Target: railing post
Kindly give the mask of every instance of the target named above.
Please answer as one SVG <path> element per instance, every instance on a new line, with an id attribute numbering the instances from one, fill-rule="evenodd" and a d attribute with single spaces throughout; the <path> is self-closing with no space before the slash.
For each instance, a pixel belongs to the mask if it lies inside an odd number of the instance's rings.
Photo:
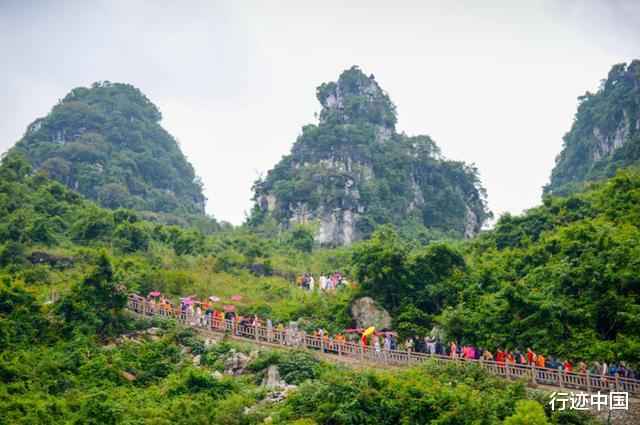
<path id="1" fill-rule="evenodd" d="M 383 364 L 388 364 L 387 354 L 387 350 L 385 349 L 383 349 Z"/>
<path id="2" fill-rule="evenodd" d="M 619 380 L 619 374 L 617 373 L 616 372 L 614 376 L 615 380 L 615 390 L 618 391 L 619 391 L 620 387 Z"/>
<path id="3" fill-rule="evenodd" d="M 587 384 L 586 382 L 587 389 L 587 392 L 591 393 L 591 379 L 590 372 L 587 368 L 586 373 Z"/>
<path id="4" fill-rule="evenodd" d="M 360 359 L 363 360 L 364 360 L 364 344 L 361 343 L 360 346 Z"/>
<path id="5" fill-rule="evenodd" d="M 257 323 L 255 323 L 254 328 L 254 334 L 256 342 L 260 341 L 259 340 L 259 327 Z"/>
<path id="6" fill-rule="evenodd" d="M 532 378 L 532 382 L 533 384 L 537 384 L 537 379 L 536 377 L 537 371 L 536 367 L 534 363 L 531 363 Z"/>
<path id="7" fill-rule="evenodd" d="M 324 341 L 323 337 L 320 337 L 319 335 L 320 341 L 320 348 L 322 353 L 326 352 L 325 351 L 324 345 Z"/>
<path id="8" fill-rule="evenodd" d="M 557 369 L 558 381 L 558 385 L 560 388 L 564 388 L 563 385 L 563 376 L 562 371 L 561 369 Z"/>
<path id="9" fill-rule="evenodd" d="M 407 351 L 407 364 L 410 365 L 411 365 L 411 351 L 409 348 Z"/>

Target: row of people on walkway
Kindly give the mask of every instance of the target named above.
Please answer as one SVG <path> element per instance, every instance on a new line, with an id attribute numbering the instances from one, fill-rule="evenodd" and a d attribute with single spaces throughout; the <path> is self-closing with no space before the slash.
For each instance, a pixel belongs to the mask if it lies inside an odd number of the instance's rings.
<path id="1" fill-rule="evenodd" d="M 335 273 L 329 274 L 322 274 L 316 278 L 315 274 L 306 273 L 306 272 L 301 275 L 296 276 L 296 283 L 299 288 L 309 291 L 315 291 L 317 289 L 321 291 L 333 291 L 342 288 L 348 287 L 350 283 L 344 275 L 337 271 Z"/>
<path id="2" fill-rule="evenodd" d="M 412 351 L 451 357 L 460 359 L 494 361 L 500 366 L 506 366 L 507 364 L 533 366 L 544 368 L 549 368 L 566 372 L 578 372 L 584 375 L 588 370 L 591 375 L 608 376 L 613 377 L 618 376 L 628 378 L 640 379 L 640 369 L 623 362 L 618 364 L 603 362 L 593 362 L 589 368 L 584 361 L 578 361 L 574 366 L 568 358 L 555 358 L 534 352 L 529 346 L 526 351 L 514 350 L 510 351 L 503 348 L 498 349 L 493 353 L 485 348 L 478 348 L 471 345 L 462 345 L 454 341 L 447 345 L 442 344 L 438 338 L 427 337 L 423 338 L 416 336 L 404 340 L 404 349 Z"/>
<path id="3" fill-rule="evenodd" d="M 573 364 L 567 359 L 553 358 L 535 352 L 529 347 L 524 353 L 518 350 L 510 351 L 503 349 L 496 350 L 495 354 L 485 348 L 459 344 L 455 341 L 448 344 L 441 343 L 439 338 L 413 336 L 400 341 L 394 332 L 375 332 L 368 335 L 361 335 L 355 332 L 331 334 L 321 327 L 313 331 L 313 336 L 321 338 L 328 350 L 337 349 L 334 344 L 348 342 L 369 346 L 379 353 L 383 350 L 403 350 L 434 355 L 447 356 L 453 359 L 495 361 L 499 366 L 514 365 L 534 365 L 541 368 L 549 368 L 567 372 L 578 372 L 584 375 L 588 370 L 591 375 L 606 377 L 622 377 L 640 379 L 640 370 L 624 363 L 593 362 L 589 368 L 583 360 Z M 286 327 L 280 322 L 275 324 L 269 319 L 263 320 L 256 315 L 248 317 L 232 311 L 223 311 L 216 308 L 214 303 L 205 301 L 195 305 L 182 302 L 175 306 L 166 298 L 145 300 L 149 314 L 169 315 L 179 318 L 184 322 L 196 326 L 209 327 L 229 330 L 240 335 L 249 328 L 264 327 L 270 338 L 284 338 Z"/>

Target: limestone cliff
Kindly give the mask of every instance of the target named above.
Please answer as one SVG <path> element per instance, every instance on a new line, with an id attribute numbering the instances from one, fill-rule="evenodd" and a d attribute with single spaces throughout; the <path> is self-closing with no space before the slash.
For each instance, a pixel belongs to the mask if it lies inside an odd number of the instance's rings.
<path id="1" fill-rule="evenodd" d="M 640 160 L 640 60 L 634 60 L 630 65 L 620 64 L 613 67 L 595 94 L 588 92 L 579 98 L 580 102 L 571 130 L 565 135 L 563 149 L 556 159 L 556 165 L 552 172 L 550 183 L 545 188 L 545 192 L 560 195 L 567 195 L 581 190 L 591 181 L 598 180 L 612 176 L 617 169 L 635 164 Z"/>
<path id="2" fill-rule="evenodd" d="M 317 97 L 322 106 L 318 124 L 305 126 L 292 149 L 254 188 L 254 223 L 256 215 L 275 219 L 283 229 L 295 224 L 313 224 L 317 226 L 316 241 L 322 245 L 335 246 L 346 245 L 371 233 L 380 224 L 391 224 L 415 236 L 427 238 L 445 235 L 457 237 L 474 237 L 490 214 L 486 209 L 485 196 L 474 168 L 463 163 L 443 159 L 434 141 L 427 136 L 410 137 L 396 132 L 396 107 L 372 76 L 366 76 L 355 66 L 341 74 L 338 81 L 323 84 L 317 88 Z"/>

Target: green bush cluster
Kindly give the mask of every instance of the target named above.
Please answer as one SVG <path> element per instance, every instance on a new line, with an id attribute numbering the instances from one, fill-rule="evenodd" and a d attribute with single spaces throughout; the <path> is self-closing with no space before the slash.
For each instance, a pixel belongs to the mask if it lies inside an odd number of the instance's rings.
<path id="1" fill-rule="evenodd" d="M 620 171 L 613 179 L 587 192 L 566 198 L 546 197 L 543 205 L 517 217 L 503 215 L 493 230 L 482 233 L 475 241 L 461 244 L 433 243 L 423 249 L 413 250 L 390 229 L 379 230 L 372 239 L 355 250 L 353 258 L 362 292 L 372 296 L 395 314 L 394 326 L 406 335 L 423 335 L 438 324 L 448 339 L 491 349 L 505 347 L 510 349 L 531 347 L 547 356 L 560 356 L 574 360 L 606 360 L 640 362 L 640 294 L 638 287 L 640 244 L 640 174 Z"/>

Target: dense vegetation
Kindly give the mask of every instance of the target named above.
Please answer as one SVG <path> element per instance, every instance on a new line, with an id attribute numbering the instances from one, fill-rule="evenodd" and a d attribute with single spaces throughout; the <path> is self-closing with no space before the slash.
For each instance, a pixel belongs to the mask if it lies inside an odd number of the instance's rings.
<path id="1" fill-rule="evenodd" d="M 427 136 L 410 137 L 395 132 L 396 110 L 388 95 L 381 90 L 373 78 L 365 75 L 355 66 L 341 74 L 338 81 L 322 84 L 317 90 L 317 98 L 323 106 L 319 124 L 305 126 L 292 149 L 266 176 L 255 184 L 255 201 L 253 221 L 259 221 L 268 216 L 287 226 L 295 213 L 302 206 L 315 219 L 327 221 L 327 216 L 336 210 L 352 212 L 357 218 L 355 229 L 358 236 L 367 238 L 380 224 L 391 224 L 405 235 L 426 241 L 445 235 L 453 237 L 473 236 L 489 216 L 485 201 L 485 193 L 479 181 L 476 168 L 463 163 L 444 159 L 435 143 Z M 267 199 L 271 195 L 275 197 L 275 204 Z"/>
<path id="2" fill-rule="evenodd" d="M 396 327 L 408 334 L 427 334 L 435 324 L 441 326 L 445 339 L 494 349 L 501 347 L 525 349 L 530 346 L 546 355 L 555 355 L 573 359 L 640 362 L 640 174 L 620 171 L 613 179 L 584 193 L 566 198 L 545 197 L 544 204 L 519 217 L 502 216 L 493 230 L 485 232 L 472 242 L 464 244 L 436 243 L 414 251 L 388 229 L 381 231 L 355 251 L 354 257 L 362 290 L 374 297 L 394 313 Z"/>
<path id="3" fill-rule="evenodd" d="M 38 119 L 28 127 L 22 139 L 9 151 L 9 155 L 19 154 L 27 159 L 35 169 L 41 170 L 68 187 L 99 203 L 103 207 L 114 209 L 124 207 L 149 212 L 147 216 L 167 222 L 182 223 L 186 217 L 203 216 L 205 200 L 200 181 L 182 153 L 175 139 L 160 126 L 161 113 L 138 89 L 126 84 L 104 82 L 93 84 L 91 88 L 79 87 L 74 89 L 57 104 L 46 117 Z"/>
<path id="4" fill-rule="evenodd" d="M 248 374 L 238 377 L 211 375 L 215 371 L 221 371 L 225 357 L 235 351 L 250 352 L 247 348 L 223 342 L 208 345 L 191 330 L 177 327 L 167 322 L 156 323 L 120 314 L 116 316 L 112 297 L 94 297 L 97 288 L 115 284 L 110 277 L 108 258 L 102 256 L 96 268 L 59 304 L 50 309 L 44 308 L 19 286 L 0 286 L 0 329 L 20 328 L 32 331 L 28 338 L 11 340 L 0 353 L 0 408 L 3 423 L 20 424 L 49 423 L 98 424 L 262 424 L 409 424 L 430 422 L 440 424 L 470 424 L 521 423 L 523 417 L 535 418 L 524 423 L 540 425 L 552 423 L 590 424 L 586 416 L 545 412 L 546 400 L 539 392 L 526 391 L 522 383 L 511 383 L 486 375 L 477 367 L 458 365 L 440 366 L 428 364 L 399 372 L 381 371 L 354 371 L 321 362 L 310 353 L 299 351 L 282 352 L 264 351 L 253 357 Z M 268 365 L 277 365 L 286 381 L 300 386 L 280 404 L 259 403 L 269 391 L 259 384 Z M 86 320 L 67 315 L 69 305 L 82 312 L 87 297 L 92 300 L 92 310 L 97 316 L 110 315 L 117 327 L 105 328 L 97 321 L 91 333 Z M 152 333 L 144 331 L 153 325 L 162 327 Z M 193 355 L 199 355 L 199 363 L 193 363 Z M 115 286 L 109 294 L 118 294 Z"/>
<path id="5" fill-rule="evenodd" d="M 461 241 L 471 211 L 480 224 L 488 215 L 476 170 L 464 164 L 442 159 L 434 142 L 426 136 L 409 137 L 395 132 L 396 108 L 373 80 L 354 67 L 342 74 L 338 82 L 320 85 L 317 95 L 323 106 L 319 124 L 305 127 L 292 151 L 256 187 L 256 208 L 243 226 L 233 228 L 208 221 L 201 212 L 201 190 L 173 139 L 158 126 L 158 110 L 132 86 L 105 83 L 75 90 L 44 119 L 36 121 L 0 165 L 0 423 L 162 424 L 166 423 L 275 424 L 447 424 L 590 423 L 584 416 L 551 414 L 541 394 L 487 375 L 472 367 L 427 365 L 398 371 L 355 371 L 323 363 L 307 351 L 253 353 L 248 373 L 240 377 L 212 377 L 232 350 L 249 352 L 226 341 L 211 345 L 177 325 L 132 318 L 123 311 L 128 292 L 158 290 L 170 298 L 196 293 L 198 297 L 242 295 L 237 311 L 285 322 L 293 320 L 309 331 L 320 326 L 335 333 L 353 324 L 347 310 L 354 296 L 370 295 L 393 315 L 393 326 L 403 337 L 438 332 L 445 343 L 453 340 L 491 349 L 532 347 L 537 352 L 571 359 L 640 362 L 640 174 L 632 170 L 620 171 L 614 177 L 568 197 L 545 196 L 541 205 L 520 216 L 502 215 L 493 230 L 481 232 L 475 240 Z M 346 248 L 322 249 L 314 241 L 315 224 L 288 225 L 292 213 L 302 202 L 312 211 L 341 209 L 358 212 L 357 231 L 368 239 Z M 626 107 L 629 77 L 640 68 L 636 61 L 628 67 L 616 67 L 599 92 L 584 99 L 571 134 L 588 134 L 579 122 L 589 115 L 603 128 L 620 116 L 635 119 Z M 330 294 L 300 291 L 287 277 L 305 271 L 317 274 L 338 269 L 355 284 Z M 286 382 L 298 385 L 281 404 L 260 403 L 268 391 L 259 384 L 269 365 L 277 365 Z M 630 139 L 611 156 L 588 171 L 575 171 L 585 179 L 608 176 L 613 168 L 632 164 L 634 140 Z M 149 221 L 140 210 L 184 217 L 183 227 Z M 559 168 L 581 158 L 568 152 L 580 144 L 568 135 Z M 123 185 L 122 197 L 105 197 L 111 184 Z M 263 208 L 261 196 L 275 195 L 275 209 Z M 46 303 L 52 288 L 63 294 L 58 303 Z M 179 175 L 188 177 L 170 187 L 162 186 Z M 161 333 L 145 333 L 151 325 L 162 327 Z M 157 176 L 143 170 L 159 166 Z M 148 158 L 168 164 L 146 164 Z"/>
<path id="6" fill-rule="evenodd" d="M 130 290 L 142 293 L 157 290 L 174 297 L 195 293 L 203 297 L 215 294 L 226 298 L 239 293 L 245 297 L 238 306 L 242 312 L 261 312 L 279 320 L 291 320 L 303 316 L 326 325 L 330 322 L 345 324 L 346 306 L 349 296 L 346 292 L 335 295 L 331 302 L 338 309 L 331 319 L 324 318 L 326 299 L 316 294 L 303 293 L 275 273 L 288 274 L 300 268 L 334 270 L 349 255 L 340 251 L 312 255 L 307 251 L 309 234 L 305 229 L 294 228 L 277 240 L 248 233 L 242 229 L 207 235 L 198 229 L 156 224 L 142 220 L 135 211 L 124 209 L 113 211 L 100 208 L 40 172 L 32 174 L 28 163 L 18 156 L 3 157 L 0 169 L 0 279 L 7 284 L 25 285 L 43 301 L 53 287 L 59 291 L 67 290 L 91 268 L 96 254 L 100 249 L 107 249 L 114 258 L 114 277 Z"/>
<path id="7" fill-rule="evenodd" d="M 588 92 L 579 98 L 580 102 L 571 130 L 565 135 L 563 149 L 556 159 L 556 165 L 552 172 L 550 183 L 545 188 L 545 192 L 560 195 L 567 195 L 584 189 L 590 181 L 597 181 L 614 175 L 617 169 L 637 164 L 640 159 L 640 60 L 634 60 L 630 65 L 620 64 L 614 66 L 596 93 Z"/>

